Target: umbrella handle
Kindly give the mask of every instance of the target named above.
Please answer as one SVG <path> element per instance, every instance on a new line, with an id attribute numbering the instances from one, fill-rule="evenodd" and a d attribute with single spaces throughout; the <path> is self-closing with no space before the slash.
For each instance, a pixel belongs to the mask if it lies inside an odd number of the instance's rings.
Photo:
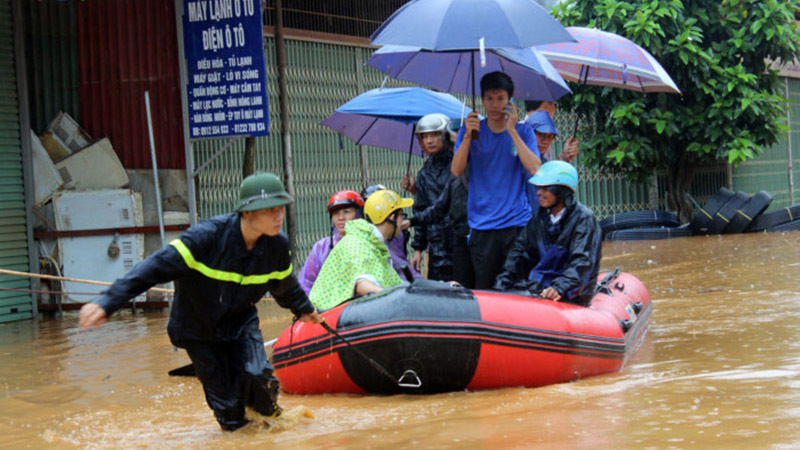
<path id="1" fill-rule="evenodd" d="M 409 155 L 408 157 L 406 173 L 404 175 L 410 174 L 410 168 L 413 151 L 413 145 L 415 136 L 416 128 L 416 124 L 412 124 L 412 128 L 411 139 L 409 145 Z M 407 189 L 406 192 L 408 192 Z"/>
<path id="2" fill-rule="evenodd" d="M 572 135 L 572 137 L 576 137 L 577 133 L 578 124 L 579 118 L 578 119 L 577 107 L 576 110 L 576 114 L 573 132 Z"/>
<path id="3" fill-rule="evenodd" d="M 409 149 L 409 157 L 408 157 L 406 173 L 403 175 L 407 174 L 410 174 L 410 168 L 413 150 L 414 149 Z"/>
<path id="4" fill-rule="evenodd" d="M 471 54 L 471 60 L 470 64 L 471 68 L 472 92 L 472 107 L 473 111 L 477 111 L 476 105 L 475 94 L 476 90 L 475 81 L 475 54 L 474 50 Z M 473 142 L 479 140 L 479 133 L 477 130 L 473 130 L 470 137 Z"/>
<path id="5" fill-rule="evenodd" d="M 579 74 L 578 81 L 579 79 L 578 88 L 580 91 L 581 95 L 583 94 L 584 88 L 587 82 L 590 68 L 591 67 L 587 65 L 583 65 Z M 572 134 L 573 138 L 577 136 L 577 131 L 580 113 L 580 107 L 583 101 L 582 96 L 579 101 L 575 108 L 575 120 L 574 129 Z M 583 75 L 583 79 L 581 82 L 581 75 Z"/>

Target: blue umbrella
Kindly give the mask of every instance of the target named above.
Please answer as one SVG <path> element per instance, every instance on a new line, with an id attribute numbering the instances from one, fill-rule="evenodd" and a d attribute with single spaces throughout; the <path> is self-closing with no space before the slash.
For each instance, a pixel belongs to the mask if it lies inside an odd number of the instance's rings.
<path id="1" fill-rule="evenodd" d="M 441 113 L 452 119 L 458 119 L 472 111 L 455 97 L 449 94 L 434 92 L 420 87 L 407 87 L 405 88 L 379 88 L 363 93 L 337 108 L 335 112 L 320 123 L 339 132 L 359 145 L 369 145 L 409 153 L 409 166 L 411 154 L 423 157 L 423 153 L 414 135 L 415 124 L 422 116 L 433 113 Z"/>
<path id="2" fill-rule="evenodd" d="M 470 94 L 472 86 L 472 57 L 475 50 L 432 52 L 413 47 L 386 45 L 374 52 L 367 64 L 380 70 L 394 78 L 412 82 L 442 91 Z M 515 97 L 520 100 L 539 100 L 554 101 L 571 91 L 564 80 L 546 58 L 534 50 L 501 54 L 501 49 L 486 51 L 485 66 L 476 65 L 473 77 L 479 79 L 488 72 L 501 71 L 509 75 L 514 83 Z"/>
<path id="3" fill-rule="evenodd" d="M 439 51 L 475 49 L 479 48 L 479 40 L 484 38 L 484 48 L 523 48 L 555 42 L 575 42 L 572 36 L 542 7 L 532 0 L 412 0 L 397 10 L 370 36 L 373 45 L 404 45 Z"/>

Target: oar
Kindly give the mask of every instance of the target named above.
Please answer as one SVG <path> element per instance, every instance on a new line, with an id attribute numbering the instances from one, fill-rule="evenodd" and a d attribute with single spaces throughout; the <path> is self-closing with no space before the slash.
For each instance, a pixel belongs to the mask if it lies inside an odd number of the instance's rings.
<path id="1" fill-rule="evenodd" d="M 188 364 L 171 370 L 168 373 L 169 376 L 183 376 L 192 377 L 196 376 L 196 372 L 193 363 Z M 263 344 L 265 348 L 273 346 L 277 340 L 277 338 L 270 340 Z"/>

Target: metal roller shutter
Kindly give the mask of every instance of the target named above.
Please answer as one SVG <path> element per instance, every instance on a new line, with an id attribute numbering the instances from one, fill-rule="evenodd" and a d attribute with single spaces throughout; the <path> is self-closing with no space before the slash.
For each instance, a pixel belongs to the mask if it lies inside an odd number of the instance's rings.
<path id="1" fill-rule="evenodd" d="M 25 271 L 29 270 L 23 178 L 23 170 L 16 74 L 15 67 L 13 14 L 10 0 L 0 0 L 0 267 L 12 270 Z M 30 279 L 5 275 L 0 275 L 0 322 L 27 319 L 32 317 L 32 301 L 29 293 L 15 291 L 21 289 L 30 289 Z"/>

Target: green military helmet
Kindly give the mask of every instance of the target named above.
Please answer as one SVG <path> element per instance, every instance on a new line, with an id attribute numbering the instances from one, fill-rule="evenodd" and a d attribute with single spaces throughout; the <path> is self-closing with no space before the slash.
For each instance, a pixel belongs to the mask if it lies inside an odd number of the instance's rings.
<path id="1" fill-rule="evenodd" d="M 240 185 L 239 202 L 236 208 L 236 212 L 253 211 L 287 205 L 293 203 L 294 199 L 286 191 L 283 182 L 275 175 L 271 173 L 256 173 L 245 178 Z"/>

